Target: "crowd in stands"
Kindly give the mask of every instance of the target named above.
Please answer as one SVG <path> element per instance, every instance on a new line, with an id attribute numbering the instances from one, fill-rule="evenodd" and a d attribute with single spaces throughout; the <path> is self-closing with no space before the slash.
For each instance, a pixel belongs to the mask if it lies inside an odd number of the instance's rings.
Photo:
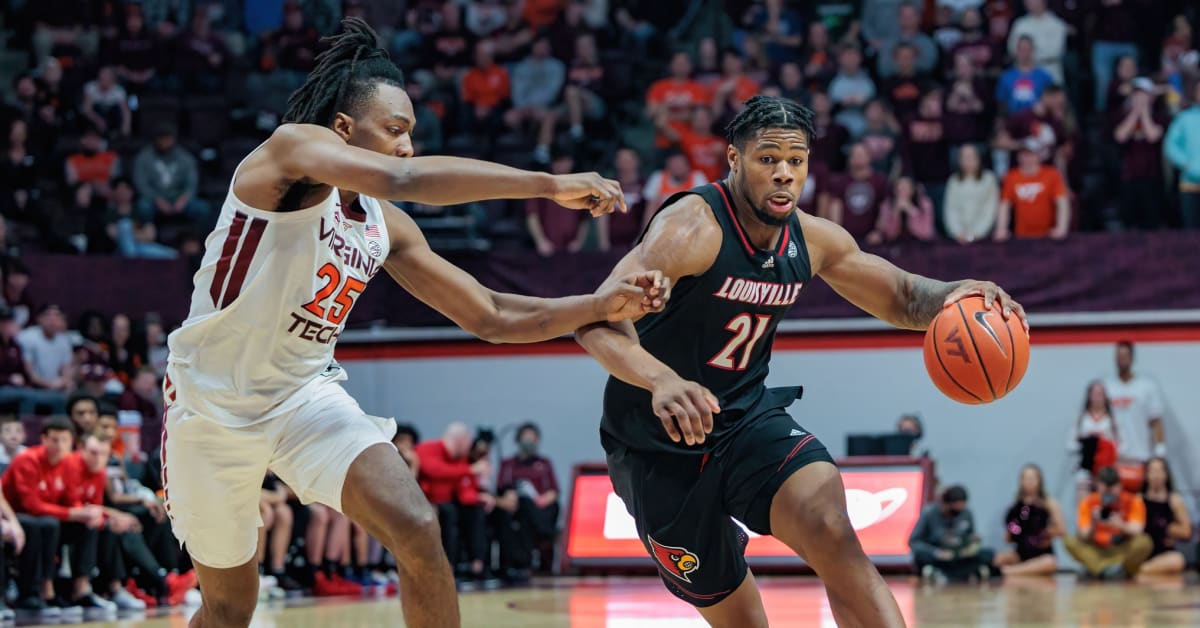
<path id="1" fill-rule="evenodd" d="M 630 0 L 420 0 L 399 5 L 381 0 L 191 0 L 92 0 L 7 3 L 4 10 L 5 131 L 0 212 L 13 228 L 8 243 L 57 252 L 164 258 L 195 255 L 239 160 L 270 132 L 340 18 L 366 18 L 406 74 L 417 117 L 416 152 L 474 155 L 527 167 L 597 169 L 621 178 L 632 215 L 593 221 L 547 216 L 537 203 L 492 203 L 483 208 L 436 210 L 463 219 L 444 223 L 545 254 L 628 246 L 660 202 L 671 194 L 726 173 L 722 126 L 757 92 L 795 98 L 815 111 L 816 130 L 801 208 L 837 220 L 864 242 L 1065 237 L 1072 231 L 1200 227 L 1200 89 L 1195 28 L 1200 9 L 1182 0 L 775 0 L 634 2 Z"/>
<path id="2" fill-rule="evenodd" d="M 1054 541 L 1060 538 L 1065 551 L 1081 566 L 1081 577 L 1108 580 L 1177 576 L 1198 562 L 1196 532 L 1182 493 L 1176 488 L 1167 456 L 1166 437 L 1163 425 L 1164 404 L 1156 382 L 1133 371 L 1134 346 L 1123 341 L 1116 346 L 1117 376 L 1088 383 L 1081 412 L 1071 429 L 1067 449 L 1078 458 L 1074 517 L 1047 491 L 1044 474 L 1037 464 L 1028 464 L 1020 469 L 1015 498 L 1003 517 L 1005 548 L 998 552 L 983 546 L 964 486 L 954 485 L 942 489 L 937 502 L 927 505 L 909 538 L 915 568 L 924 580 L 935 583 L 1009 577 L 1054 575 L 1062 567 L 1055 556 Z"/>

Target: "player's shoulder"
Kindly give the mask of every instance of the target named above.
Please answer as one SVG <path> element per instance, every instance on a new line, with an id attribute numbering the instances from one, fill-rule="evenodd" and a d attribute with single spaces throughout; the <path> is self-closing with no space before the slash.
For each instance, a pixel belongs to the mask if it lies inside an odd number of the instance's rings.
<path id="1" fill-rule="evenodd" d="M 651 221 L 639 247 L 640 256 L 649 267 L 659 268 L 676 277 L 701 274 L 711 267 L 719 254 L 724 235 L 723 230 L 708 202 L 699 194 L 687 194 L 676 199 L 659 211 Z"/>
<path id="2" fill-rule="evenodd" d="M 805 244 L 810 256 L 813 274 L 819 274 L 820 270 L 828 264 L 843 255 L 856 251 L 859 247 L 851 235 L 842 227 L 833 221 L 803 212 L 796 212 L 803 234 Z"/>
<path id="3" fill-rule="evenodd" d="M 699 245 L 713 239 L 719 244 L 722 234 L 722 227 L 708 201 L 699 194 L 686 194 L 677 198 L 660 210 L 651 221 L 646 237 L 683 236 Z"/>

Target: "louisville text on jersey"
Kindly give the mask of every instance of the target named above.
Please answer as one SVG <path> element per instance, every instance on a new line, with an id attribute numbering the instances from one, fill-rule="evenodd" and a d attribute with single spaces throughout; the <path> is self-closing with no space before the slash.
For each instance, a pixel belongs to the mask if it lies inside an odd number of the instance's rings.
<path id="1" fill-rule="evenodd" d="M 769 307 L 778 306 L 790 306 L 796 301 L 803 286 L 803 282 L 789 283 L 784 284 L 758 281 L 732 277 L 727 277 L 720 288 L 713 296 L 731 301 Z"/>

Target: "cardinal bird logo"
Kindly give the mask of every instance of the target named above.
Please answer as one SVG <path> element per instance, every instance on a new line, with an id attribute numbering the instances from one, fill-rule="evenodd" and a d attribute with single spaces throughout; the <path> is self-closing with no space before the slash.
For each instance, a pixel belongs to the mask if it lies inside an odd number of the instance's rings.
<path id="1" fill-rule="evenodd" d="M 651 537 L 646 536 L 652 550 L 653 557 L 666 572 L 685 582 L 692 583 L 688 575 L 699 568 L 699 559 L 695 554 L 682 547 L 663 546 Z"/>

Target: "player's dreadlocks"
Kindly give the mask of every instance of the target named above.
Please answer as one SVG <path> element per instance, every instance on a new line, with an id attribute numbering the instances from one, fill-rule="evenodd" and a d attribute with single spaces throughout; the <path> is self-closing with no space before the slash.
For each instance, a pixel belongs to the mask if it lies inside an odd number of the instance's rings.
<path id="1" fill-rule="evenodd" d="M 814 136 L 813 115 L 811 110 L 787 98 L 758 95 L 753 97 L 746 102 L 746 107 L 726 126 L 726 137 L 730 144 L 740 149 L 744 142 L 754 137 L 761 131 L 770 128 L 803 130 L 810 144 Z"/>
<path id="2" fill-rule="evenodd" d="M 315 66 L 299 89 L 290 96 L 288 112 L 283 117 L 284 122 L 317 124 L 324 126 L 330 125 L 338 111 L 352 115 L 375 94 L 376 84 L 380 82 L 403 88 L 403 74 L 391 61 L 386 51 L 378 47 L 376 34 L 368 24 L 359 18 L 351 17 L 343 20 L 341 33 L 322 38 L 330 47 L 315 58 Z"/>

